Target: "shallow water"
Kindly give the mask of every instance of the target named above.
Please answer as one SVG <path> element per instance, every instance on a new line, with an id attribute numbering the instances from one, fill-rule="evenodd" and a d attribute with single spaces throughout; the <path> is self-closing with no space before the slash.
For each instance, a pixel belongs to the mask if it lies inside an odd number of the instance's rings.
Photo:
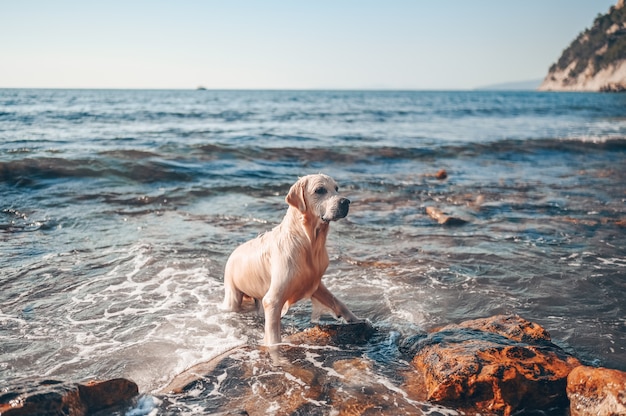
<path id="1" fill-rule="evenodd" d="M 234 246 L 275 226 L 284 216 L 286 191 L 299 176 L 320 171 L 333 176 L 352 203 L 348 217 L 333 224 L 328 244 L 331 263 L 324 281 L 359 316 L 369 319 L 375 326 L 404 336 L 444 324 L 501 313 L 514 313 L 545 326 L 555 342 L 588 363 L 626 370 L 626 228 L 617 221 L 626 220 L 626 96 L 605 94 L 505 92 L 144 91 L 0 90 L 0 380 L 40 376 L 65 379 L 128 377 L 138 383 L 142 392 L 156 391 L 178 373 L 235 345 L 254 344 L 262 337 L 262 321 L 253 315 L 226 314 L 218 310 L 222 295 L 222 269 Z M 282 321 L 285 334 L 309 327 L 310 302 L 297 304 Z M 435 206 L 468 222 L 462 226 L 445 228 L 426 216 L 425 207 Z M 446 181 L 432 177 L 440 168 L 449 172 Z"/>

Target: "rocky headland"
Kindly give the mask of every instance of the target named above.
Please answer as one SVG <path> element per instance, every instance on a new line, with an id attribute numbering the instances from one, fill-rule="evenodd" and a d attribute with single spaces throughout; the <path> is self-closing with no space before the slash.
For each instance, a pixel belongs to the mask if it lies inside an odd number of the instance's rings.
<path id="1" fill-rule="evenodd" d="M 552 65 L 539 90 L 544 91 L 585 91 L 622 92 L 626 91 L 626 13 L 625 0 L 619 0 L 615 6 L 611 7 L 608 13 L 597 17 L 592 27 L 581 33 L 563 52 L 557 62 Z"/>

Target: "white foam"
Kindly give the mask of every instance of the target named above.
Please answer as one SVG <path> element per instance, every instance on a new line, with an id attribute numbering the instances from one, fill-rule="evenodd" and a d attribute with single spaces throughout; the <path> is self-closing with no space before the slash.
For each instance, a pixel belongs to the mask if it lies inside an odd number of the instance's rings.
<path id="1" fill-rule="evenodd" d="M 38 353 L 39 366 L 46 362 L 52 364 L 45 368 L 45 375 L 59 375 L 70 374 L 71 379 L 90 376 L 105 377 L 128 377 L 138 383 L 141 391 L 151 391 L 165 384 L 175 375 L 197 363 L 207 361 L 226 350 L 247 342 L 246 328 L 217 310 L 222 298 L 221 277 L 213 277 L 205 264 L 173 264 L 155 257 L 150 246 L 138 243 L 129 248 L 116 248 L 100 253 L 111 267 L 102 269 L 102 274 L 85 279 L 66 294 L 65 302 L 49 315 L 35 313 L 34 318 L 26 320 L 0 313 L 0 322 L 21 328 L 25 338 L 43 346 Z"/>
<path id="2" fill-rule="evenodd" d="M 601 262 L 603 266 L 609 265 L 621 267 L 626 267 L 626 258 L 607 258 L 597 257 L 597 259 Z"/>
<path id="3" fill-rule="evenodd" d="M 158 414 L 158 406 L 163 402 L 155 397 L 147 395 L 141 395 L 137 401 L 136 406 L 126 412 L 124 416 L 154 416 Z"/>
<path id="4" fill-rule="evenodd" d="M 308 350 L 305 353 L 305 359 L 311 363 L 316 367 L 326 372 L 330 376 L 342 379 L 346 378 L 341 374 L 336 371 L 332 368 L 324 366 L 322 362 L 315 359 L 321 356 Z"/>

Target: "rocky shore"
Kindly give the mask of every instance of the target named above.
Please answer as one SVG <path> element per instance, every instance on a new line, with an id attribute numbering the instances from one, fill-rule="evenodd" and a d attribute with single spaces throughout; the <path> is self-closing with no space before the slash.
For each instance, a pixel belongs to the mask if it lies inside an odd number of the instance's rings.
<path id="1" fill-rule="evenodd" d="M 436 405 L 440 414 L 510 415 L 521 412 L 548 411 L 552 414 L 589 415 L 626 415 L 626 373 L 617 370 L 584 366 L 579 360 L 552 342 L 549 333 L 541 326 L 517 316 L 500 315 L 454 324 L 401 339 L 399 334 L 378 330 L 367 323 L 317 326 L 291 336 L 276 350 L 251 346 L 236 347 L 205 363 L 198 364 L 179 375 L 158 393 L 153 393 L 155 406 L 166 410 L 171 403 L 193 403 L 199 395 L 211 395 L 213 407 L 205 411 L 224 414 L 328 414 L 353 415 L 378 414 L 428 414 Z M 103 409 L 136 409 L 139 396 L 137 386 L 131 381 L 120 379 L 79 384 L 47 380 L 9 383 L 0 392 L 0 415 L 79 415 L 102 414 Z"/>

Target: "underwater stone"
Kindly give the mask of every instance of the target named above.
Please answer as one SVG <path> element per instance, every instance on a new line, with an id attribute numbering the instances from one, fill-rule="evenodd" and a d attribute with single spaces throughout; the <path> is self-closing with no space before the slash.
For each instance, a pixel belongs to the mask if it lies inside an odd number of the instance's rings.
<path id="1" fill-rule="evenodd" d="M 449 226 L 458 226 L 465 225 L 468 221 L 463 219 L 445 214 L 443 211 L 435 207 L 429 206 L 425 208 L 427 215 L 442 225 Z"/>

